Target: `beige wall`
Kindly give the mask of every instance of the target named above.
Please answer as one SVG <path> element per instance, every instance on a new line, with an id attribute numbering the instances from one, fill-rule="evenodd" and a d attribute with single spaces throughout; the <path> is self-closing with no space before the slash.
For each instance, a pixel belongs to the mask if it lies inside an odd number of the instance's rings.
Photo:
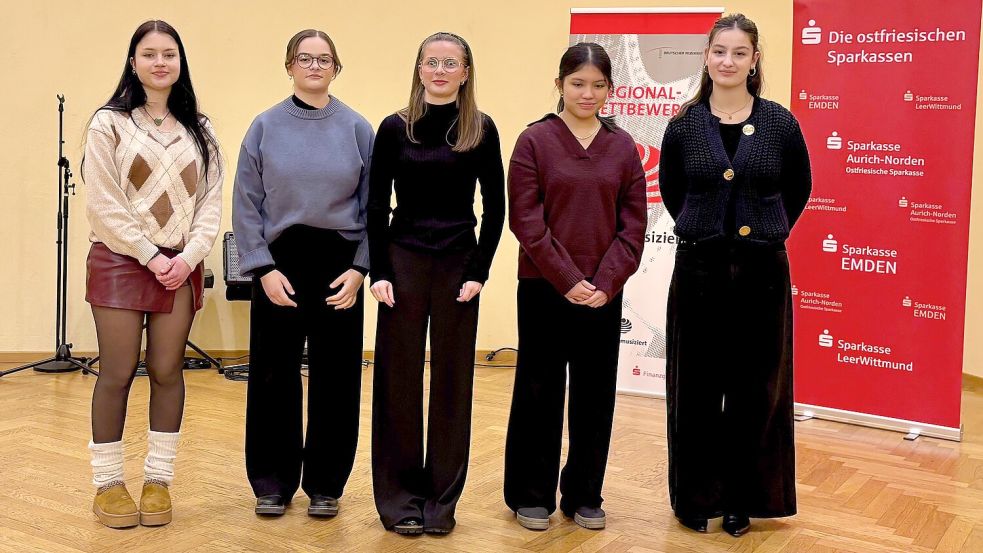
<path id="1" fill-rule="evenodd" d="M 688 1 L 593 0 L 577 3 L 555 0 L 509 0 L 438 3 L 321 0 L 278 3 L 177 0 L 145 10 L 130 2 L 47 1 L 7 3 L 0 26 L 0 63 L 5 75 L 0 90 L 0 234 L 7 246 L 0 269 L 0 351 L 48 351 L 52 346 L 55 271 L 54 251 L 56 92 L 67 95 L 66 151 L 78 173 L 80 143 L 88 116 L 109 96 L 121 70 L 130 33 L 143 20 L 156 16 L 170 22 L 182 33 L 203 110 L 212 117 L 228 161 L 223 231 L 231 228 L 229 209 L 235 163 L 241 139 L 253 116 L 289 94 L 290 85 L 281 66 L 285 42 L 295 31 L 313 26 L 327 31 L 336 41 L 345 69 L 331 90 L 374 124 L 405 103 L 415 48 L 423 37 L 438 30 L 451 30 L 468 38 L 475 52 L 480 107 L 496 119 L 507 160 L 519 131 L 554 105 L 551 81 L 566 41 L 571 6 L 616 6 L 707 5 Z M 726 4 L 727 11 L 742 11 L 757 22 L 762 33 L 768 78 L 767 97 L 789 104 L 792 0 L 747 0 Z M 483 300 L 478 346 L 482 349 L 516 345 L 514 295 L 517 243 L 506 230 Z M 246 349 L 249 304 L 225 302 L 221 276 L 221 244 L 206 261 L 218 277 L 191 337 L 206 349 Z M 79 180 L 79 194 L 72 199 L 68 334 L 78 350 L 95 350 L 95 332 L 83 294 L 88 225 L 84 216 L 85 187 Z M 983 345 L 978 339 L 983 328 L 983 197 L 977 194 L 973 204 L 966 370 L 983 376 Z M 375 304 L 369 302 L 365 346 L 371 350 L 375 333 Z M 976 167 L 983 168 L 977 146 Z"/>

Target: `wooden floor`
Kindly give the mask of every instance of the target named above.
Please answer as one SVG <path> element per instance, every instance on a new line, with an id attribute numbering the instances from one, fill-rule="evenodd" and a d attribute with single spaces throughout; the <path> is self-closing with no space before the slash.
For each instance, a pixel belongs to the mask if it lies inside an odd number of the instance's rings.
<path id="1" fill-rule="evenodd" d="M 76 373 L 49 376 L 29 371 L 0 378 L 0 551 L 76 552 L 333 551 L 601 552 L 608 553 L 691 552 L 983 552 L 983 388 L 968 383 L 964 395 L 965 439 L 961 444 L 925 438 L 907 443 L 899 434 L 815 420 L 797 424 L 798 515 L 784 520 L 754 521 L 753 532 L 736 540 L 712 525 L 710 534 L 696 534 L 677 525 L 668 507 L 666 481 L 665 403 L 659 400 L 620 396 L 604 494 L 609 527 L 602 531 L 588 531 L 556 515 L 548 532 L 535 533 L 519 527 L 502 501 L 501 485 L 504 441 L 513 371 L 500 368 L 478 369 L 470 476 L 458 512 L 458 527 L 449 537 L 402 537 L 383 531 L 373 507 L 369 471 L 370 369 L 365 370 L 360 446 L 355 468 L 336 519 L 316 520 L 306 517 L 306 499 L 299 496 L 282 519 L 258 519 L 252 512 L 253 500 L 244 474 L 243 452 L 245 383 L 229 381 L 212 371 L 187 371 L 188 401 L 173 493 L 175 520 L 167 527 L 111 530 L 100 525 L 90 511 L 92 494 L 88 461 L 89 405 L 94 378 Z M 133 388 L 125 437 L 127 482 L 132 493 L 139 494 L 147 426 L 148 379 L 138 378 Z"/>

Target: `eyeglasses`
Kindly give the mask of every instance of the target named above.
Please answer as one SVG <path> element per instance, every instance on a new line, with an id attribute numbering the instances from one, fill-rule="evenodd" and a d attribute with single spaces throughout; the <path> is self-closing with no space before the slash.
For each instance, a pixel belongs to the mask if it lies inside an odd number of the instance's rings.
<path id="1" fill-rule="evenodd" d="M 302 53 L 295 56 L 294 61 L 302 68 L 306 69 L 311 68 L 316 59 L 317 64 L 320 69 L 328 69 L 332 67 L 334 63 L 333 57 L 329 55 L 314 56 L 304 53 Z"/>
<path id="2" fill-rule="evenodd" d="M 461 61 L 455 58 L 450 57 L 441 59 L 431 57 L 425 60 L 420 64 L 420 68 L 425 72 L 431 73 L 437 71 L 442 66 L 444 71 L 447 73 L 453 73 L 461 69 L 463 65 Z"/>

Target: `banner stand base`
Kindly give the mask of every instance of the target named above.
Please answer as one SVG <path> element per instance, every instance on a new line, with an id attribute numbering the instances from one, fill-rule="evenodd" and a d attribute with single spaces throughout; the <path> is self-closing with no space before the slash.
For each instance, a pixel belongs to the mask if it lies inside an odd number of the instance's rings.
<path id="1" fill-rule="evenodd" d="M 666 400 L 666 392 L 659 392 L 643 390 L 618 389 L 616 394 L 629 396 L 653 398 Z"/>
<path id="2" fill-rule="evenodd" d="M 921 436 L 925 436 L 955 441 L 962 441 L 962 427 L 948 427 L 861 413 L 799 403 L 795 403 L 795 420 L 802 421 L 814 418 L 905 433 L 904 439 L 911 441 Z"/>
<path id="3" fill-rule="evenodd" d="M 937 438 L 960 442 L 962 441 L 962 426 L 957 428 L 934 425 L 830 408 L 799 403 L 795 403 L 794 412 L 794 421 L 803 422 L 815 419 L 829 420 L 836 422 L 905 433 L 904 440 L 913 441 L 922 436 Z M 661 399 L 666 399 L 666 393 L 637 390 L 618 390 L 618 395 L 632 396 Z"/>

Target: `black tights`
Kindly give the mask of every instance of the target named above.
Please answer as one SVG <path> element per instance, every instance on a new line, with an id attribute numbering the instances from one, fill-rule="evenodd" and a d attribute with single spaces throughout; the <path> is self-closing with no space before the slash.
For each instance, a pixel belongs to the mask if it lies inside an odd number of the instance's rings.
<path id="1" fill-rule="evenodd" d="M 93 393 L 91 414 L 93 443 L 117 442 L 122 438 L 129 391 L 139 360 L 145 316 L 147 320 L 147 335 L 146 360 L 151 386 L 150 409 L 150 430 L 162 432 L 176 432 L 180 430 L 185 396 L 183 373 L 184 357 L 187 341 L 194 315 L 191 286 L 183 286 L 177 290 L 172 311 L 168 313 L 145 313 L 140 311 L 92 306 L 96 328 L 99 352 L 99 375 Z"/>

